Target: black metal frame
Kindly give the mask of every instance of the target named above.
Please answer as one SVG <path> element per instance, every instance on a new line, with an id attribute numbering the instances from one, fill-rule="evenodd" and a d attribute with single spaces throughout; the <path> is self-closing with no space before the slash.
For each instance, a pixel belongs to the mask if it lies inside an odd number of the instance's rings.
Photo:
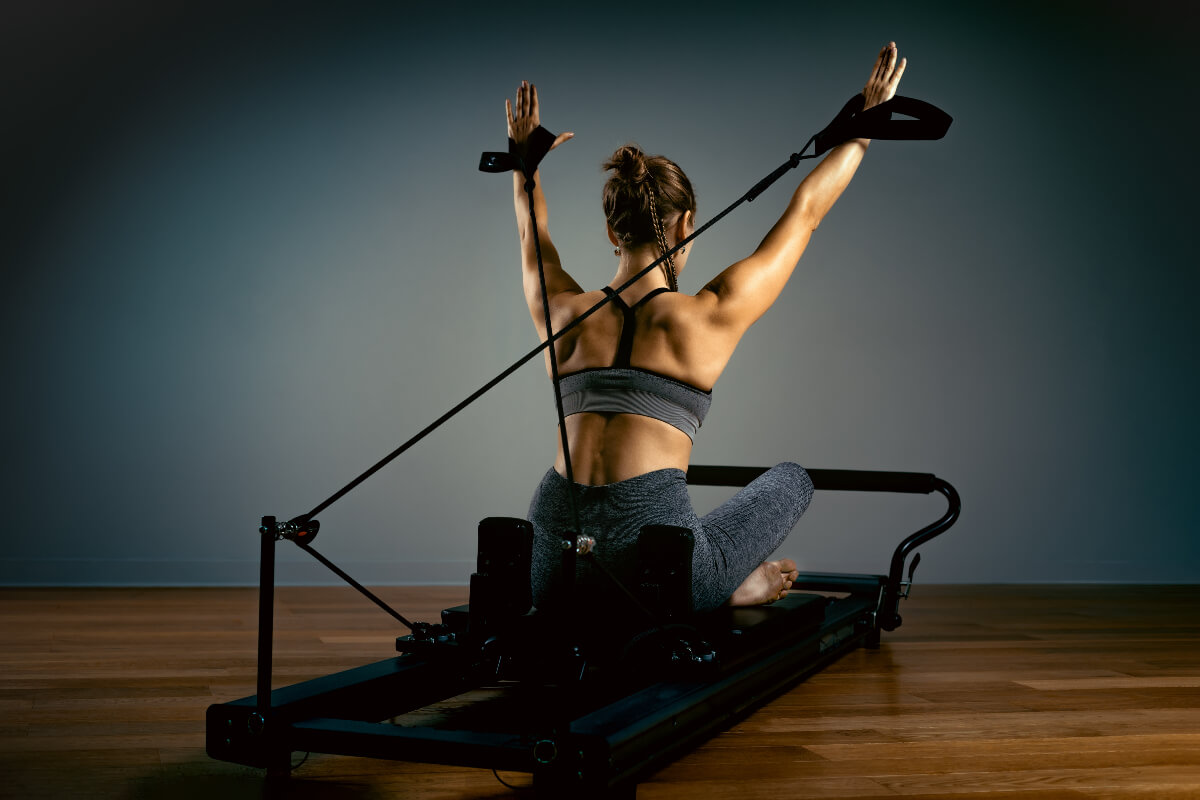
<path id="1" fill-rule="evenodd" d="M 705 655 L 651 666 L 652 677 L 631 682 L 629 674 L 611 666 L 570 686 L 554 680 L 509 683 L 525 693 L 529 714 L 522 720 L 511 720 L 513 705 L 489 719 L 486 704 L 464 724 L 410 725 L 382 722 L 495 682 L 515 649 L 531 647 L 547 630 L 511 634 L 513 649 L 498 651 L 497 637 L 473 641 L 466 628 L 469 607 L 446 609 L 437 632 L 418 624 L 416 635 L 399 638 L 400 656 L 271 691 L 275 541 L 287 537 L 311 550 L 292 530 L 282 533 L 271 517 L 262 520 L 257 695 L 208 707 L 207 751 L 214 758 L 266 769 L 271 776 L 290 773 L 292 752 L 315 752 L 531 772 L 537 787 L 550 796 L 635 796 L 636 781 L 702 742 L 780 692 L 859 646 L 878 647 L 881 631 L 899 627 L 898 602 L 907 595 L 918 554 L 904 579 L 904 563 L 916 547 L 950 528 L 960 513 L 960 499 L 951 484 L 930 474 L 809 469 L 817 490 L 922 493 L 942 493 L 949 504 L 943 517 L 904 539 L 896 549 L 888 575 L 802 573 L 787 598 L 769 607 L 723 609 L 690 619 L 684 649 Z M 690 484 L 744 486 L 766 468 L 694 466 L 687 471 Z M 560 630 L 549 635 L 556 653 L 579 632 Z M 569 723 L 563 725 L 562 702 L 573 703 Z M 520 619 L 523 626 L 537 625 L 534 615 Z M 534 662 L 551 651 L 544 647 L 532 656 Z M 557 711 L 539 714 L 536 708 L 557 706 Z"/>

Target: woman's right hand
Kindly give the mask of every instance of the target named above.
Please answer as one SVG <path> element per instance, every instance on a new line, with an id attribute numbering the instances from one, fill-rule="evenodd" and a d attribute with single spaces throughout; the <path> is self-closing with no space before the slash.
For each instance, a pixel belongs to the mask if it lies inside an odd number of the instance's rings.
<path id="1" fill-rule="evenodd" d="M 902 58 L 897 62 L 898 51 L 894 42 L 889 42 L 880 52 L 863 91 L 865 102 L 863 111 L 891 99 L 895 94 L 906 66 L 906 59 Z"/>
<path id="2" fill-rule="evenodd" d="M 507 134 L 515 142 L 518 148 L 523 148 L 531 135 L 540 126 L 540 112 L 536 87 L 527 81 L 523 81 L 518 88 L 515 107 L 511 101 L 506 98 Z M 571 131 L 557 136 L 550 148 L 552 150 L 575 135 Z"/>

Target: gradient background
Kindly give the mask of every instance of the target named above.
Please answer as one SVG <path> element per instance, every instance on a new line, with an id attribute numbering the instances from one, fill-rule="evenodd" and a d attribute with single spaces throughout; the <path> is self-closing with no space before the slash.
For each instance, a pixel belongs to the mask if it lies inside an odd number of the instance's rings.
<path id="1" fill-rule="evenodd" d="M 1198 268 L 1192 248 L 1197 186 L 1194 19 L 1157 2 L 642 5 L 552 5 L 380 4 L 268 13 L 229 3 L 6 3 L 3 13 L 3 363 L 4 584 L 253 584 L 261 514 L 290 517 L 308 510 L 537 344 L 521 295 L 510 178 L 476 172 L 479 151 L 503 148 L 503 101 L 523 78 L 538 83 L 546 127 L 577 135 L 544 164 L 553 236 L 571 273 L 594 289 L 615 269 L 600 210 L 601 160 L 627 140 L 676 159 L 698 187 L 702 223 L 787 158 L 861 87 L 880 44 L 894 38 L 910 61 L 900 92 L 939 104 L 957 120 L 943 142 L 876 142 L 850 188 L 816 234 L 784 296 L 747 337 L 719 384 L 693 462 L 929 471 L 951 480 L 964 496 L 964 517 L 950 534 L 926 546 L 918 579 L 928 582 L 1194 582 L 1200 565 L 1195 490 Z M 475 524 L 486 515 L 521 515 L 554 450 L 553 394 L 537 360 L 322 515 L 321 551 L 366 583 L 465 583 L 474 561 Z M 941 498 L 821 493 L 782 550 L 807 569 L 883 572 L 895 542 L 942 512 Z M 698 240 L 680 288 L 692 292 L 758 243 L 802 175 L 793 173 Z M 306 555 L 289 546 L 280 551 L 280 583 L 337 582 Z M 701 512 L 728 493 L 696 491 Z"/>

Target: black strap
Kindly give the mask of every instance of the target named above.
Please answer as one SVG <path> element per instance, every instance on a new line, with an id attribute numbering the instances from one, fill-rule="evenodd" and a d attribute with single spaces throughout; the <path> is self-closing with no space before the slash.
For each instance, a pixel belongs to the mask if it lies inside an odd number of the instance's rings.
<path id="1" fill-rule="evenodd" d="M 860 93 L 849 99 L 831 122 L 813 138 L 815 154 L 819 155 L 835 146 L 855 137 L 848 134 L 848 128 L 855 115 L 862 111 L 866 96 Z"/>
<path id="2" fill-rule="evenodd" d="M 616 356 L 612 366 L 618 368 L 629 368 L 631 364 L 632 349 L 636 332 L 636 310 L 654 297 L 671 290 L 666 287 L 659 287 L 646 294 L 632 306 L 628 305 L 621 296 L 610 287 L 605 286 L 603 291 L 622 307 L 623 319 L 621 335 Z"/>
<path id="3" fill-rule="evenodd" d="M 629 310 L 629 306 L 619 294 L 609 286 L 603 286 L 603 291 L 624 310 Z"/>
<path id="4" fill-rule="evenodd" d="M 658 287 L 645 295 L 632 306 L 631 309 L 637 309 L 651 299 L 661 294 L 673 291 L 667 287 Z"/>
<path id="5" fill-rule="evenodd" d="M 830 124 L 816 136 L 814 142 L 815 154 L 819 155 L 835 146 L 853 138 L 861 138 L 891 140 L 933 140 L 943 138 L 952 122 L 952 117 L 932 104 L 909 97 L 898 96 L 866 110 L 862 110 L 865 99 L 861 93 L 851 98 Z M 902 114 L 914 119 L 892 119 L 892 114 Z"/>
<path id="6" fill-rule="evenodd" d="M 490 152 L 482 153 L 479 167 L 480 171 L 498 173 L 513 170 L 523 171 L 527 179 L 531 179 L 541 161 L 550 150 L 557 137 L 540 125 L 520 147 L 512 138 L 508 139 L 508 153 Z"/>
<path id="7" fill-rule="evenodd" d="M 954 118 L 941 109 L 927 102 L 910 97 L 896 96 L 890 100 L 857 115 L 850 128 L 856 130 L 855 136 L 887 140 L 934 140 L 944 138 Z M 914 119 L 892 119 L 891 114 L 903 114 Z"/>

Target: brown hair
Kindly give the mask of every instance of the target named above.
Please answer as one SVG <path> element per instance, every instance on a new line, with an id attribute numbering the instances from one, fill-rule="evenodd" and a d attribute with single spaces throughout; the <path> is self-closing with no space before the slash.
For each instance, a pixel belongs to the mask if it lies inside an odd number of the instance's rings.
<path id="1" fill-rule="evenodd" d="M 665 221 L 675 215 L 696 210 L 695 194 L 688 178 L 672 160 L 660 155 L 648 156 L 636 145 L 620 146 L 602 167 L 612 173 L 604 185 L 603 204 L 607 221 L 621 243 L 626 246 L 657 242 L 662 252 L 666 252 Z"/>

